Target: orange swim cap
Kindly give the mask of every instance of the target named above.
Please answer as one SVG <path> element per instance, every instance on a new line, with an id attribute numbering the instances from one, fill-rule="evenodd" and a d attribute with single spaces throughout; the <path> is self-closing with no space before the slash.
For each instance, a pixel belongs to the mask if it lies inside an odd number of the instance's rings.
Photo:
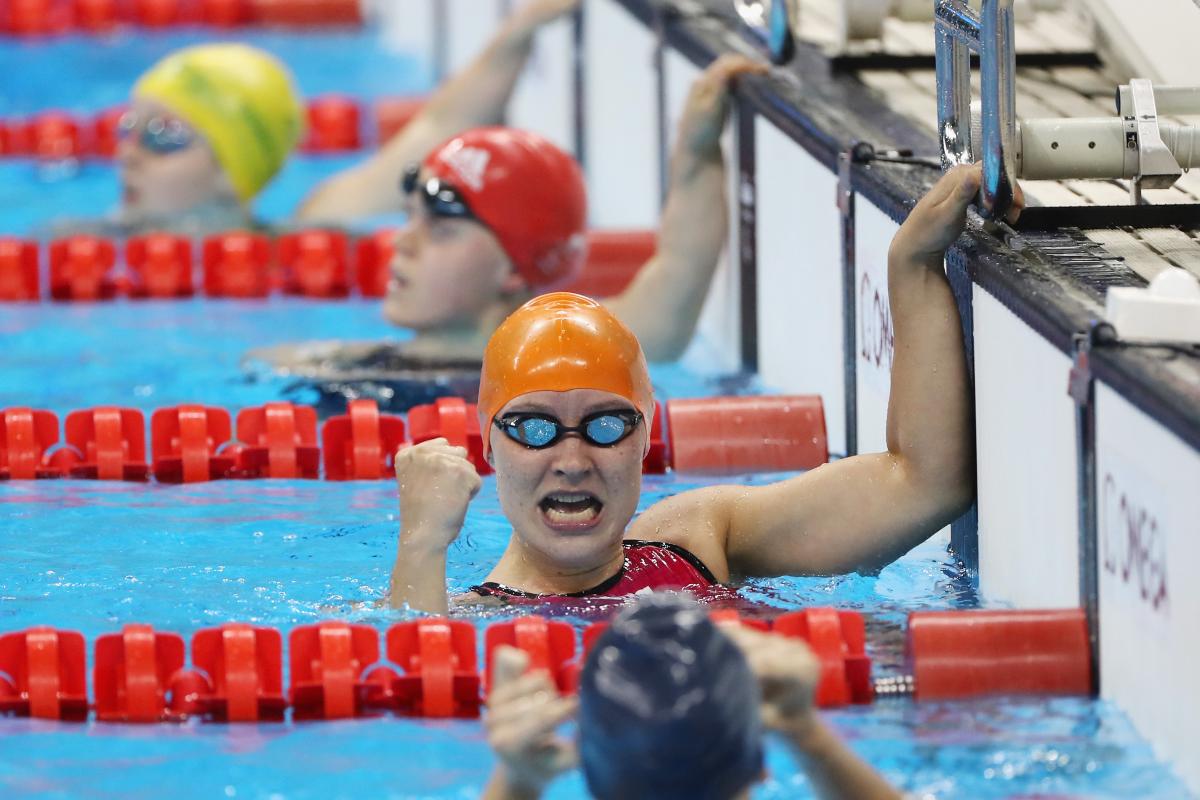
<path id="1" fill-rule="evenodd" d="M 531 392 L 591 389 L 612 393 L 628 400 L 640 411 L 649 425 L 654 413 L 653 393 L 643 352 L 635 335 L 605 307 L 590 298 L 567 292 L 556 292 L 534 298 L 510 315 L 493 334 L 484 353 L 478 404 L 485 456 L 488 452 L 492 419 L 511 400 Z"/>
<path id="2" fill-rule="evenodd" d="M 448 182 L 458 191 L 476 216 L 491 230 L 525 282 L 535 290 L 547 290 L 568 282 L 581 271 L 586 255 L 586 188 L 580 167 L 571 156 L 541 136 L 512 128 L 491 127 L 474 129 L 458 135 L 438 147 L 426 159 L 423 166 L 430 174 Z"/>

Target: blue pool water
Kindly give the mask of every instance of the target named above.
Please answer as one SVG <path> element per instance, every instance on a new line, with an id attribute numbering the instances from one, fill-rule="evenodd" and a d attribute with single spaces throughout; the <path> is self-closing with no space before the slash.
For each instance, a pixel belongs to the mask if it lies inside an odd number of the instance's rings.
<path id="1" fill-rule="evenodd" d="M 350 619 L 383 628 L 405 615 L 377 607 L 395 553 L 396 493 L 389 481 L 345 483 L 293 481 L 222 482 L 187 486 L 45 481 L 0 483 L 0 632 L 45 624 L 81 631 L 89 640 L 135 621 L 184 635 L 234 619 L 287 629 L 327 618 Z M 0 719 L 0 797 L 474 798 L 493 764 L 478 723 L 388 719 L 314 724 L 123 726 Z M 0 408 L 23 404 L 60 413 L 104 403 L 152 409 L 184 402 L 203 402 L 236 409 L 284 397 L 289 382 L 244 371 L 240 360 L 247 348 L 301 339 L 395 337 L 371 301 L 319 302 L 280 298 L 258 303 L 195 301 L 0 307 Z M 828 714 L 835 727 L 891 779 L 918 796 L 985 798 L 1048 796 L 1174 800 L 1188 795 L 1117 710 L 1103 701 L 1034 699 L 920 705 L 898 700 Z M 963 607 L 977 600 L 941 545 L 930 541 L 875 576 L 757 581 L 742 590 L 747 601 L 780 610 L 820 604 L 863 610 L 868 615 L 873 654 L 880 674 L 900 669 L 903 616 L 908 610 Z M 52 105 L 88 112 L 119 101 L 129 80 L 146 65 L 195 33 L 136 40 L 68 40 L 32 46 L 0 42 L 0 68 L 13 77 L 0 86 L 0 114 L 25 113 Z M 290 60 L 308 93 L 353 87 L 357 97 L 400 93 L 427 80 L 413 61 L 373 40 L 370 34 L 311 37 L 268 34 L 253 37 Z M 0 231 L 26 232 L 59 215 L 100 214 L 117 199 L 109 168 L 90 163 L 74 174 L 51 174 L 27 162 L 0 163 Z M 451 589 L 461 589 L 482 578 L 503 548 L 507 532 L 490 478 L 469 513 L 464 534 L 449 553 Z M 348 159 L 297 159 L 261 201 L 261 213 L 283 219 L 309 185 Z M 745 382 L 706 372 L 696 358 L 686 367 L 654 368 L 655 385 L 665 398 L 720 393 Z M 780 747 L 771 746 L 769 779 L 754 793 L 756 798 L 808 797 L 807 781 Z M 692 478 L 649 477 L 642 504 L 702 484 Z M 556 783 L 550 798 L 583 798 L 583 783 L 576 774 Z M 89 77 L 88 83 L 65 79 L 55 62 Z M 504 611 L 474 619 L 481 630 Z M 745 476 L 744 481 L 763 482 L 780 476 Z"/>

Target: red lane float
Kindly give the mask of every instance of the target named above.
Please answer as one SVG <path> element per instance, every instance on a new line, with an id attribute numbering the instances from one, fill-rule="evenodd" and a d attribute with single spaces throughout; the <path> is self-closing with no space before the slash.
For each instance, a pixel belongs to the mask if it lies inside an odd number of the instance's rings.
<path id="1" fill-rule="evenodd" d="M 133 21 L 140 26 L 153 29 L 166 28 L 181 24 L 185 21 L 181 0 L 134 0 L 133 7 Z"/>
<path id="2" fill-rule="evenodd" d="M 619 295 L 629 286 L 645 264 L 655 255 L 657 248 L 657 232 L 653 230 L 619 230 L 615 231 L 592 231 L 588 233 L 588 253 L 584 268 L 579 276 L 566 290 L 592 297 L 602 298 Z"/>
<path id="3" fill-rule="evenodd" d="M 0 635 L 0 713 L 47 719 L 82 721 L 87 718 L 88 710 L 86 683 L 86 657 L 84 639 L 80 633 L 44 627 L 36 627 L 23 631 Z"/>
<path id="4" fill-rule="evenodd" d="M 408 413 L 409 438 L 412 444 L 417 444 L 437 438 L 445 438 L 451 446 L 465 447 L 469 459 L 481 475 L 491 474 L 493 470 L 483 455 L 483 443 L 476 406 L 456 397 L 438 398 L 435 403 L 412 407 Z"/>
<path id="5" fill-rule="evenodd" d="M 249 0 L 200 0 L 200 18 L 203 23 L 217 28 L 232 28 L 248 24 L 251 20 L 251 12 Z"/>
<path id="6" fill-rule="evenodd" d="M 816 694 L 817 705 L 821 707 L 836 707 L 848 704 L 868 704 L 873 698 L 873 688 L 870 672 L 870 661 L 865 652 L 865 623 L 861 614 L 849 611 L 840 611 L 830 608 L 813 608 L 781 615 L 774 622 L 773 629 L 775 633 L 805 640 L 820 663 L 820 678 Z"/>
<path id="7" fill-rule="evenodd" d="M 278 240 L 278 255 L 283 274 L 283 289 L 285 293 L 321 298 L 348 297 L 350 286 L 347 236 L 343 232 L 313 230 L 285 235 Z"/>
<path id="8" fill-rule="evenodd" d="M 1086 618 L 1082 609 L 1059 610 L 981 610 L 911 613 L 908 618 L 906 654 L 914 680 L 916 700 L 954 699 L 1002 694 L 1087 695 L 1094 693 Z"/>
<path id="9" fill-rule="evenodd" d="M 206 713 L 216 721 L 240 722 L 281 720 L 287 707 L 282 686 L 282 638 L 279 630 L 240 623 L 230 623 L 217 628 L 198 631 L 192 638 L 192 659 L 194 666 L 208 675 L 211 681 L 211 694 L 206 702 Z"/>
<path id="10" fill-rule="evenodd" d="M 542 670 L 547 672 L 562 693 L 570 693 L 576 673 L 571 664 L 576 654 L 576 643 L 574 630 L 568 622 L 549 621 L 542 617 L 533 615 L 507 622 L 493 624 L 487 628 L 485 635 L 485 648 L 486 668 L 485 691 L 489 691 L 493 681 L 494 650 L 502 644 L 526 651 L 529 657 L 528 671 Z"/>
<path id="11" fill-rule="evenodd" d="M 192 246 L 189 238 L 163 233 L 154 233 L 130 238 L 126 243 L 125 258 L 129 280 L 129 295 L 139 298 L 162 298 L 189 297 L 194 295 Z"/>
<path id="12" fill-rule="evenodd" d="M 322 429 L 322 446 L 326 480 L 372 480 L 390 477 L 395 452 L 405 443 L 405 424 L 401 417 L 379 413 L 377 402 L 368 398 L 350 401 L 348 414 L 329 418 Z"/>
<path id="13" fill-rule="evenodd" d="M 373 113 L 375 124 L 375 135 L 377 144 L 382 146 L 403 129 L 419 114 L 428 99 L 424 97 L 384 97 L 376 100 L 373 105 Z"/>
<path id="14" fill-rule="evenodd" d="M 118 22 L 118 15 L 117 0 L 74 0 L 73 4 L 75 24 L 78 29 L 90 33 L 106 33 L 115 28 Z"/>
<path id="15" fill-rule="evenodd" d="M 296 27 L 340 26 L 360 26 L 363 22 L 362 10 L 360 0 L 249 0 L 251 18 L 260 24 Z"/>
<path id="16" fill-rule="evenodd" d="M 89 150 L 90 154 L 98 158 L 109 159 L 116 157 L 120 138 L 119 130 L 121 119 L 127 111 L 127 107 L 119 106 L 102 111 L 91 121 L 91 145 Z"/>
<path id="17" fill-rule="evenodd" d="M 362 715 L 369 705 L 372 695 L 379 695 L 374 684 L 363 680 L 364 671 L 379 660 L 378 631 L 366 625 L 327 621 L 315 625 L 301 626 L 292 630 L 288 639 L 290 662 L 291 690 L 290 695 L 294 719 L 335 719 L 350 718 Z"/>
<path id="18" fill-rule="evenodd" d="M 97 720 L 107 722 L 135 722 L 146 723 L 163 721 L 174 717 L 168 710 L 167 697 L 173 676 L 184 667 L 185 647 L 183 639 L 176 634 L 156 632 L 148 624 L 128 624 L 120 633 L 102 635 L 96 639 L 93 662 L 93 682 Z"/>
<path id="19" fill-rule="evenodd" d="M 115 296 L 117 287 L 111 272 L 115 264 L 116 250 L 112 242 L 95 236 L 79 235 L 53 241 L 50 246 L 50 267 L 49 280 L 51 297 L 56 300 L 107 300 Z"/>
<path id="20" fill-rule="evenodd" d="M 9 237 L 0 237 L 0 301 L 35 301 L 39 299 L 40 291 L 38 252 L 37 242 Z"/>
<path id="21" fill-rule="evenodd" d="M 361 237 L 356 244 L 356 284 L 361 295 L 365 297 L 385 297 L 387 288 L 390 277 L 390 264 L 394 250 L 394 244 L 397 232 L 394 228 L 384 228 L 368 236 Z"/>
<path id="22" fill-rule="evenodd" d="M 16 36 L 31 37 L 61 34 L 68 30 L 71 24 L 71 10 L 68 5 L 58 0 L 7 0 L 8 15 L 4 25 L 0 28 Z M 0 5 L 0 14 L 4 6 Z"/>
<path id="23" fill-rule="evenodd" d="M 361 148 L 361 109 L 353 98 L 341 95 L 325 95 L 310 100 L 307 107 L 308 134 L 300 149 L 304 152 L 315 153 L 325 153 L 354 151 Z"/>
<path id="24" fill-rule="evenodd" d="M 48 453 L 59 440 L 59 425 L 57 416 L 50 411 L 25 408 L 9 408 L 0 413 L 0 479 L 26 480 L 61 477 L 63 471 L 49 459 Z"/>
<path id="25" fill-rule="evenodd" d="M 221 479 L 229 476 L 237 464 L 234 456 L 218 453 L 219 448 L 231 438 L 230 414 L 224 409 L 194 405 L 184 405 L 154 410 L 151 421 L 153 472 L 157 481 L 171 483 L 187 483 Z"/>
<path id="26" fill-rule="evenodd" d="M 0 120 L 0 155 L 14 157 L 25 155 L 28 149 L 24 136 L 24 128 L 19 122 L 13 121 Z"/>
<path id="27" fill-rule="evenodd" d="M 828 450 L 822 401 L 819 396 L 745 396 L 684 399 L 667 401 L 667 428 L 672 467 L 680 472 L 728 475 L 742 473 L 801 470 L 813 468 L 828 461 Z"/>
<path id="28" fill-rule="evenodd" d="M 664 408 L 663 404 L 656 402 L 653 416 L 650 422 L 650 446 L 643 460 L 642 470 L 644 474 L 665 474 L 669 467 L 669 456 L 667 444 L 664 435 Z"/>
<path id="29" fill-rule="evenodd" d="M 295 405 L 287 402 L 274 402 L 258 408 L 241 409 L 236 418 L 237 440 L 242 443 L 238 455 L 238 466 L 241 477 L 256 478 L 295 478 L 316 479 L 319 475 L 321 456 L 317 440 L 317 417 L 313 407 Z"/>
<path id="30" fill-rule="evenodd" d="M 68 159 L 76 159 L 83 155 L 84 150 L 80 123 L 67 113 L 59 111 L 47 111 L 35 116 L 29 124 L 27 135 L 32 156 L 44 161 L 60 161 Z"/>
<path id="31" fill-rule="evenodd" d="M 204 291 L 209 297 L 264 298 L 270 294 L 271 288 L 269 269 L 271 258 L 271 242 L 265 235 L 242 232 L 231 232 L 210 237 L 204 240 L 203 249 Z"/>
<path id="32" fill-rule="evenodd" d="M 146 481 L 149 477 L 149 467 L 146 461 L 144 416 L 140 410 L 127 408 L 99 407 L 92 409 L 72 411 L 64 422 L 66 444 L 73 449 L 67 469 L 70 477 L 103 480 Z"/>
<path id="33" fill-rule="evenodd" d="M 468 718 L 480 716 L 480 677 L 477 669 L 475 628 L 468 622 L 443 619 L 423 619 L 418 621 L 395 624 L 387 632 L 387 659 L 404 669 L 404 674 L 395 678 L 392 685 L 395 709 L 401 715 L 436 718 Z"/>

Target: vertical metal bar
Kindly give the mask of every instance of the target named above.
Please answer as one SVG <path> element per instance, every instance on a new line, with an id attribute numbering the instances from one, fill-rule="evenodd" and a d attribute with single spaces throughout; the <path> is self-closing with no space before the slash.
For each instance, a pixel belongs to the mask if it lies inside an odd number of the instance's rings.
<path id="1" fill-rule="evenodd" d="M 1096 461 L 1095 386 L 1090 372 L 1089 361 L 1093 334 L 1089 332 L 1075 337 L 1075 362 L 1071 370 L 1070 391 L 1076 404 L 1076 439 L 1077 475 L 1079 494 L 1078 541 L 1079 595 L 1087 623 L 1091 656 L 1092 686 L 1099 691 L 1099 620 L 1098 603 L 1099 581 Z"/>
<path id="2" fill-rule="evenodd" d="M 654 17 L 654 27 L 656 39 L 653 59 L 656 78 L 657 147 L 659 168 L 659 208 L 664 208 L 669 190 L 669 165 L 670 142 L 669 118 L 667 92 L 665 12 L 656 6 L 653 11 Z"/>
<path id="3" fill-rule="evenodd" d="M 970 54 L 972 49 L 978 49 L 980 23 L 961 0 L 940 0 L 936 10 L 935 36 L 936 40 L 935 66 L 938 101 L 938 126 L 943 168 L 971 162 L 978 143 L 971 142 L 971 111 Z"/>
<path id="4" fill-rule="evenodd" d="M 995 218 L 1002 218 L 1012 205 L 1013 197 L 1012 180 L 1016 174 L 1013 156 L 1015 141 L 1015 64 L 1013 0 L 984 0 L 981 17 L 980 50 L 982 121 L 982 153 L 984 177 L 981 189 L 983 210 Z"/>
<path id="5" fill-rule="evenodd" d="M 586 108 L 587 94 L 586 90 L 587 68 L 586 41 L 586 13 L 587 3 L 580 6 L 573 18 L 573 85 L 574 113 L 573 117 L 575 152 L 576 158 L 586 173 L 587 166 L 587 117 Z"/>
<path id="6" fill-rule="evenodd" d="M 447 3 L 443 0 L 431 0 L 433 7 L 433 68 L 435 84 L 440 86 L 448 76 L 449 66 L 449 23 Z"/>
<path id="7" fill-rule="evenodd" d="M 757 167 L 755 130 L 756 115 L 751 105 L 740 99 L 735 99 L 732 111 L 733 115 L 734 148 L 737 155 L 736 194 L 735 200 L 738 211 L 738 222 L 736 234 L 736 257 L 739 268 L 740 304 L 741 360 L 743 369 L 752 372 L 757 372 L 759 367 L 757 280 Z"/>
<path id="8" fill-rule="evenodd" d="M 855 237 L 856 233 L 855 194 L 852 184 L 853 145 L 840 153 L 838 159 L 838 176 L 837 203 L 841 220 L 843 346 L 843 362 L 845 434 L 845 456 L 857 455 L 857 285 Z"/>

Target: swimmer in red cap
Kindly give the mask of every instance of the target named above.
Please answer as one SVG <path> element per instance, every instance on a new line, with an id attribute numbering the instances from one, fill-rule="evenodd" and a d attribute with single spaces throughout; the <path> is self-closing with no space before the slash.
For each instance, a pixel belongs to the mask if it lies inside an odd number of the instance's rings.
<path id="1" fill-rule="evenodd" d="M 580 764 L 591 796 L 600 800 L 742 800 L 764 775 L 764 732 L 775 731 L 804 769 L 818 797 L 828 800 L 900 800 L 900 793 L 848 748 L 821 719 L 813 702 L 821 670 L 815 657 L 801 640 L 761 633 L 734 623 L 714 625 L 703 606 L 678 596 L 654 594 L 640 598 L 614 620 L 593 646 L 582 669 L 577 696 L 562 697 L 545 671 L 528 672 L 529 658 L 524 651 L 504 646 L 497 649 L 485 725 L 499 763 L 483 795 L 483 800 L 536 799 L 557 776 Z M 557 737 L 555 732 L 572 717 L 578 720 L 577 742 Z"/>
<path id="2" fill-rule="evenodd" d="M 889 253 L 889 284 L 896 345 L 888 417 L 888 451 L 843 459 L 766 487 L 718 486 L 690 491 L 657 503 L 634 518 L 641 494 L 641 463 L 648 446 L 652 397 L 644 358 L 632 333 L 610 311 L 584 297 L 562 293 L 540 297 L 523 306 L 498 328 L 485 353 L 478 408 L 501 506 L 514 530 L 503 556 L 465 600 L 518 603 L 629 595 L 648 589 L 685 588 L 702 592 L 739 578 L 877 571 L 943 527 L 970 507 L 974 492 L 974 432 L 960 318 L 943 266 L 944 253 L 963 231 L 967 206 L 980 185 L 979 165 L 952 169 L 919 202 L 895 236 Z M 395 460 L 400 502 L 399 549 L 391 581 L 391 604 L 433 612 L 447 611 L 446 558 L 481 482 L 463 450 L 436 440 L 399 451 Z"/>
<path id="3" fill-rule="evenodd" d="M 476 365 L 493 330 L 531 296 L 560 287 L 578 275 L 585 257 L 587 202 L 582 172 L 570 156 L 537 134 L 502 127 L 483 127 L 455 135 L 404 167 L 396 165 L 390 198 L 405 202 L 410 221 L 397 237 L 384 313 L 391 323 L 416 331 L 414 339 L 392 347 L 333 343 L 260 351 L 254 356 L 302 377 L 335 382 L 349 375 L 364 377 L 363 366 L 376 363 L 394 371 L 450 362 Z M 719 140 L 727 117 L 729 83 L 740 75 L 765 72 L 765 67 L 741 56 L 729 56 L 716 60 L 695 83 L 682 118 L 673 157 L 671 186 L 655 254 L 624 294 L 605 300 L 605 305 L 634 332 L 651 361 L 677 359 L 689 343 L 726 238 L 728 212 L 725 189 L 726 170 Z"/>

